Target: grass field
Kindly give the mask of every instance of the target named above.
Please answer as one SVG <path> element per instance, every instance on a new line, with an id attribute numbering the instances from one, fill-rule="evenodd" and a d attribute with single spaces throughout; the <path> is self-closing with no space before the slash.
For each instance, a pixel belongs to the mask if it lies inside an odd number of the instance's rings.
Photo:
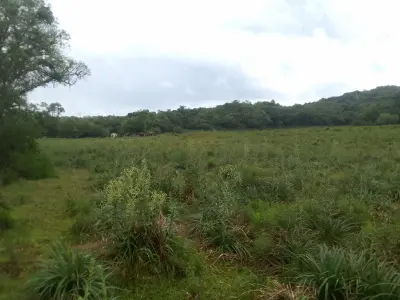
<path id="1" fill-rule="evenodd" d="M 113 271 L 108 284 L 119 288 L 112 294 L 122 299 L 366 299 L 385 300 L 400 299 L 400 127 L 396 126 L 370 127 L 342 127 L 232 132 L 202 132 L 141 138 L 93 139 L 43 139 L 38 142 L 57 168 L 57 177 L 39 181 L 21 181 L 0 189 L 0 198 L 5 207 L 0 212 L 0 299 L 26 299 L 33 292 L 26 283 L 42 270 L 39 262 L 49 257 L 52 243 L 62 240 L 78 253 L 88 253 L 97 260 L 94 264 L 104 265 Z M 84 296 L 80 299 L 106 299 L 107 296 L 94 298 Z M 99 287 L 107 285 L 99 279 Z"/>

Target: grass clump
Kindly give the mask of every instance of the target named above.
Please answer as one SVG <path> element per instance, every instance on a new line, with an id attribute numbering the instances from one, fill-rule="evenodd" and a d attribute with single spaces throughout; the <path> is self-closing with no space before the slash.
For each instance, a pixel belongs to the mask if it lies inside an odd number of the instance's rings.
<path id="1" fill-rule="evenodd" d="M 216 170 L 217 174 L 217 178 L 212 182 L 207 183 L 205 196 L 200 205 L 200 214 L 196 214 L 192 219 L 192 231 L 197 234 L 204 237 L 208 246 L 214 247 L 221 252 L 229 252 L 234 254 L 241 259 L 245 259 L 249 257 L 249 253 L 246 247 L 246 243 L 248 239 L 243 228 L 237 221 L 237 208 L 240 199 L 238 193 L 235 193 L 235 187 L 241 183 L 242 179 L 240 174 L 237 170 L 235 166 L 229 164 L 220 167 Z"/>
<path id="2" fill-rule="evenodd" d="M 126 276 L 137 277 L 142 273 L 159 274 L 166 274 L 172 276 L 183 276 L 189 274 L 196 259 L 194 251 L 187 243 L 177 237 L 173 230 L 172 222 L 164 216 L 163 211 L 167 202 L 166 194 L 151 189 L 151 175 L 145 159 L 140 167 L 132 166 L 124 170 L 120 176 L 108 184 L 105 191 L 105 199 L 100 208 L 102 217 L 101 221 L 105 234 L 109 234 L 112 244 L 112 251 L 117 264 Z"/>
<path id="3" fill-rule="evenodd" d="M 110 283 L 110 273 L 89 254 L 73 249 L 66 245 L 61 243 L 56 243 L 50 247 L 50 257 L 43 261 L 39 272 L 32 277 L 28 282 L 28 288 L 39 300 L 56 299 L 75 299 L 110 299 L 113 289 Z"/>
<path id="4" fill-rule="evenodd" d="M 326 245 L 320 245 L 310 249 L 301 255 L 295 254 L 292 269 L 293 274 L 297 274 L 297 279 L 302 285 L 315 287 L 318 300 L 342 300 L 353 299 L 370 300 L 374 299 L 379 300 L 395 300 L 399 299 L 400 291 L 400 274 L 393 267 L 386 263 L 382 262 L 374 255 L 366 251 L 351 251 L 337 247 L 329 247 Z"/>

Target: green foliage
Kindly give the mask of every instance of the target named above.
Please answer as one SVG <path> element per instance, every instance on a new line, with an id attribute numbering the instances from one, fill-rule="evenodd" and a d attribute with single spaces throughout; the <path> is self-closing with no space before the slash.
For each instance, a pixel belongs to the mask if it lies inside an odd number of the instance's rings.
<path id="1" fill-rule="evenodd" d="M 381 113 L 377 119 L 376 122 L 378 125 L 382 125 L 397 124 L 399 121 L 399 117 L 400 116 L 387 113 Z"/>
<path id="2" fill-rule="evenodd" d="M 151 174 L 144 159 L 140 168 L 133 166 L 124 170 L 118 178 L 110 181 L 105 190 L 105 200 L 102 206 L 102 211 L 112 216 L 113 220 L 112 228 L 126 228 L 152 225 L 156 222 L 157 218 L 161 211 L 167 196 L 163 193 L 151 190 Z"/>
<path id="3" fill-rule="evenodd" d="M 325 201 L 325 206 L 321 206 L 320 203 L 311 203 L 311 205 L 306 205 L 303 218 L 305 222 L 301 225 L 313 232 L 314 238 L 323 243 L 330 245 L 343 243 L 343 239 L 351 233 L 356 232 L 361 230 L 361 225 L 354 222 L 342 212 L 327 201 Z"/>
<path id="4" fill-rule="evenodd" d="M 66 207 L 65 209 L 69 216 L 73 217 L 79 214 L 83 215 L 87 215 L 91 212 L 92 208 L 92 204 L 89 200 L 83 199 L 77 199 L 70 196 L 66 198 Z"/>
<path id="5" fill-rule="evenodd" d="M 2 35 L 0 42 L 0 72 L 1 76 L 0 85 L 0 183 L 7 183 L 21 177 L 32 179 L 43 178 L 53 174 L 52 166 L 46 158 L 39 154 L 34 139 L 40 134 L 35 125 L 47 126 L 49 131 L 56 124 L 52 122 L 43 122 L 26 102 L 26 95 L 38 87 L 44 87 L 51 83 L 57 83 L 67 85 L 73 85 L 77 81 L 90 73 L 88 69 L 83 63 L 77 62 L 65 56 L 63 51 L 68 44 L 68 33 L 58 28 L 58 24 L 48 4 L 42 0 L 24 0 L 20 1 L 4 0 L 0 9 L 0 31 Z M 48 120 L 52 120 L 64 110 L 59 104 L 55 103 L 47 107 L 49 114 Z"/>
<path id="6" fill-rule="evenodd" d="M 123 270 L 125 276 L 132 277 L 137 277 L 140 275 L 160 275 L 164 274 L 174 277 L 182 277 L 194 275 L 199 275 L 201 268 L 200 261 L 197 257 L 196 250 L 184 240 L 162 230 L 151 226 L 141 226 L 133 228 L 129 231 L 124 231 L 117 233 L 113 238 L 113 249 L 115 252 L 115 258 L 118 266 Z"/>
<path id="7" fill-rule="evenodd" d="M 70 231 L 76 239 L 77 237 L 79 241 L 83 242 L 94 238 L 98 236 L 98 218 L 99 220 L 98 214 L 97 216 L 95 212 L 90 212 L 89 214 L 85 214 L 79 213 L 79 214 L 75 216 L 75 221 L 71 227 Z"/>
<path id="8" fill-rule="evenodd" d="M 28 179 L 40 179 L 55 176 L 55 171 L 53 166 L 50 160 L 42 153 L 37 149 L 32 149 L 31 151 L 23 153 L 18 153 L 12 158 L 15 160 L 15 164 L 12 168 L 20 177 Z"/>
<path id="9" fill-rule="evenodd" d="M 0 147 L 0 183 L 6 184 L 20 177 L 31 179 L 38 179 L 53 176 L 55 172 L 50 161 L 40 152 L 37 144 L 34 139 L 36 134 L 35 127 L 28 112 L 16 112 L 9 115 L 5 119 L 0 118 Z"/>
<path id="10" fill-rule="evenodd" d="M 61 117 L 58 130 L 52 124 L 51 118 L 46 117 L 46 121 L 41 123 L 45 129 L 47 135 L 53 137 L 75 138 L 82 137 L 106 137 L 112 132 L 116 132 L 122 136 L 126 134 L 130 135 L 140 132 L 150 131 L 157 132 L 171 132 L 177 134 L 190 130 L 232 130 L 314 126 L 368 125 L 398 124 L 400 112 L 400 87 L 394 86 L 382 86 L 368 91 L 356 91 L 306 104 L 289 106 L 283 106 L 273 101 L 252 103 L 248 101 L 235 101 L 210 108 L 187 108 L 182 106 L 175 110 L 152 112 L 148 110 L 143 110 L 129 113 L 125 116 L 100 116 L 79 118 L 75 117 Z"/>
<path id="11" fill-rule="evenodd" d="M 295 263 L 291 266 L 295 268 L 294 273 L 298 273 L 298 279 L 302 284 L 314 286 L 316 288 L 318 300 L 335 299 L 385 299 L 390 300 L 398 299 L 400 292 L 400 274 L 393 268 L 387 264 L 381 262 L 373 255 L 365 251 L 359 252 L 347 251 L 340 248 L 329 248 L 326 246 L 318 246 L 320 247 L 310 249 L 305 253 L 301 255 L 295 254 L 294 259 Z"/>
<path id="12" fill-rule="evenodd" d="M 111 273 L 107 273 L 106 269 L 101 265 L 89 254 L 73 249 L 61 243 L 56 243 L 51 248 L 50 256 L 42 262 L 41 270 L 30 279 L 28 283 L 29 290 L 39 299 L 76 299 L 80 297 L 84 299 L 109 299 L 113 289 L 109 282 Z"/>
<path id="13" fill-rule="evenodd" d="M 144 159 L 140 167 L 131 166 L 123 171 L 119 177 L 110 181 L 105 190 L 105 198 L 100 207 L 102 222 L 105 234 L 109 234 L 112 240 L 112 250 L 116 261 L 126 276 L 137 277 L 145 272 L 152 274 L 165 274 L 173 276 L 185 276 L 191 273 L 196 254 L 187 244 L 180 241 L 171 230 L 172 225 L 163 213 L 166 203 L 166 197 L 164 193 L 152 190 L 151 185 L 151 174 Z"/>
<path id="14" fill-rule="evenodd" d="M 56 165 L 62 168 L 77 168 L 70 173 L 82 174 L 90 171 L 90 182 L 80 178 L 79 184 L 91 187 L 86 192 L 97 192 L 102 195 L 91 202 L 90 213 L 86 209 L 86 195 L 70 196 L 78 182 L 58 191 L 61 198 L 53 214 L 65 221 L 63 230 L 68 230 L 74 221 L 73 230 L 89 242 L 81 248 L 100 248 L 103 259 L 112 260 L 116 271 L 127 277 L 121 278 L 120 284 L 131 283 L 129 298 L 165 299 L 204 298 L 210 299 L 280 297 L 308 296 L 311 300 L 315 289 L 321 299 L 325 296 L 319 287 L 326 288 L 339 297 L 344 295 L 351 300 L 382 298 L 396 292 L 396 272 L 399 267 L 399 187 L 398 164 L 400 160 L 398 126 L 331 127 L 235 132 L 190 132 L 180 135 L 162 135 L 154 138 L 88 139 L 71 140 L 63 139 L 41 139 L 39 143 Z M 37 200 L 30 199 L 29 203 L 14 208 L 13 216 L 25 216 L 37 206 Z M 52 210 L 53 198 L 44 193 L 43 215 Z M 270 279 L 263 274 L 274 276 L 283 285 L 270 287 Z M 243 275 L 241 270 L 251 268 L 255 275 Z M 202 276 L 191 276 L 198 274 L 198 264 L 203 266 Z M 41 231 L 33 226 L 36 233 L 49 229 L 45 222 Z M 42 189 L 32 189 L 32 197 L 36 196 Z M 70 212 L 65 215 L 66 202 Z M 32 224 L 42 220 L 39 215 Z M 375 113 L 368 112 L 369 117 L 375 117 Z M 17 184 L 34 184 L 26 181 Z M 53 185 L 53 179 L 45 183 Z M 206 257 L 199 261 L 198 255 Z"/>
<path id="15" fill-rule="evenodd" d="M 1 19 L 0 28 L 11 28 L 6 30 L 0 45 L 2 49 L 0 56 L 1 74 L 7 74 L 7 80 L 1 81 L 0 98 L 6 97 L 8 101 L 0 108 L 0 117 L 17 103 L 19 97 L 23 96 L 38 87 L 45 86 L 50 83 L 59 83 L 67 85 L 71 85 L 81 78 L 90 73 L 86 66 L 65 56 L 63 52 L 68 43 L 69 37 L 67 33 L 59 28 L 56 20 L 48 4 L 42 0 L 36 0 L 30 1 L 26 0 L 18 1 L 6 0 L 1 7 L 1 14 L 5 17 Z"/>

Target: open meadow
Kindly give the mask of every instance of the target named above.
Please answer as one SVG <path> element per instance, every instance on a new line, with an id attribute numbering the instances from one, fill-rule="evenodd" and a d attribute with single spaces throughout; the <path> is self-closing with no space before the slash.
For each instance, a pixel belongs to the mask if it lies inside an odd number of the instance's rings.
<path id="1" fill-rule="evenodd" d="M 196 132 L 181 134 L 164 134 L 152 137 L 61 139 L 39 139 L 39 145 L 58 170 L 53 178 L 33 181 L 21 180 L 0 188 L 0 299 L 50 299 L 50 295 L 75 295 L 73 299 L 299 299 L 358 299 L 391 300 L 400 298 L 400 126 L 371 126 L 367 127 L 326 127 L 234 132 Z"/>

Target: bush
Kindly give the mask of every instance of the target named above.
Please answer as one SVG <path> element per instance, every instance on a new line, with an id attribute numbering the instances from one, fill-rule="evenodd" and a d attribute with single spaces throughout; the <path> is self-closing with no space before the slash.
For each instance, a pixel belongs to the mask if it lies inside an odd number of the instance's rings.
<path id="1" fill-rule="evenodd" d="M 100 208 L 101 228 L 112 240 L 112 252 L 117 263 L 127 277 L 137 277 L 143 272 L 147 271 L 152 274 L 165 274 L 173 276 L 183 276 L 189 274 L 193 265 L 191 261 L 195 260 L 195 254 L 186 243 L 180 243 L 172 230 L 172 222 L 174 218 L 168 219 L 164 216 L 163 211 L 167 203 L 165 194 L 151 189 L 151 174 L 144 159 L 140 168 L 133 166 L 123 171 L 119 177 L 110 181 L 105 190 L 105 198 Z"/>
<path id="2" fill-rule="evenodd" d="M 39 150 L 35 138 L 38 133 L 35 124 L 29 111 L 18 111 L 20 112 L 11 113 L 4 118 L 0 119 L 0 180 L 0 184 L 7 184 L 21 177 L 28 179 L 37 179 L 50 177 L 55 175 L 53 166 L 47 158 Z"/>
<path id="3" fill-rule="evenodd" d="M 23 152 L 17 152 L 12 154 L 10 158 L 10 163 L 1 170 L 0 171 L 0 185 L 5 185 L 10 183 L 20 178 L 29 179 L 34 180 L 57 176 L 55 172 L 54 167 L 48 158 L 42 153 L 38 149 L 34 148 Z"/>
<path id="4" fill-rule="evenodd" d="M 124 271 L 124 275 L 130 277 L 137 277 L 144 274 L 145 272 L 149 275 L 156 275 L 165 274 L 172 277 L 184 277 L 188 275 L 198 275 L 201 270 L 201 265 L 195 251 L 186 241 L 174 235 L 157 228 L 152 225 L 133 228 L 129 231 L 124 231 L 117 234 L 113 239 L 113 247 L 117 264 Z"/>
<path id="5" fill-rule="evenodd" d="M 18 153 L 14 155 L 13 159 L 15 162 L 12 168 L 20 177 L 27 179 L 40 179 L 44 178 L 53 177 L 56 175 L 53 165 L 47 157 L 36 148 L 30 151 Z"/>
<path id="6" fill-rule="evenodd" d="M 87 253 L 72 249 L 64 244 L 56 243 L 51 248 L 51 253 L 48 259 L 42 262 L 41 270 L 28 281 L 28 287 L 39 300 L 52 299 L 76 299 L 80 297 L 84 299 L 107 299 L 111 294 L 113 289 L 110 284 L 110 275 L 103 266 L 96 262 L 94 258 Z"/>

